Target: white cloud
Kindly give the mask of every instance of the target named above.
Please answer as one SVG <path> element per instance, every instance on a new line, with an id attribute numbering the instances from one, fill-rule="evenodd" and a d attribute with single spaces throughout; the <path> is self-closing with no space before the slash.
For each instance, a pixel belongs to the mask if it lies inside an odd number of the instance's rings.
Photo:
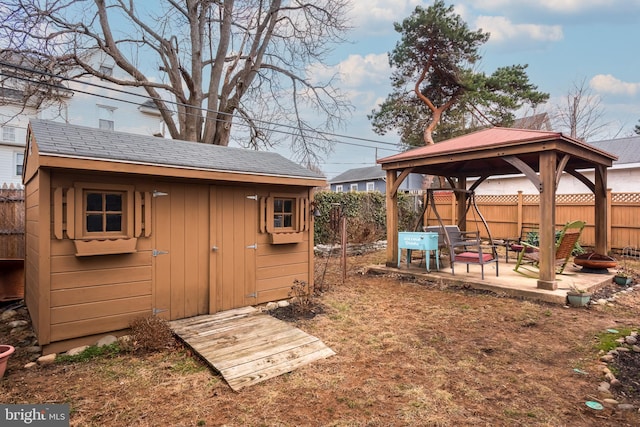
<path id="1" fill-rule="evenodd" d="M 476 19 L 475 23 L 476 27 L 490 33 L 490 42 L 496 43 L 515 42 L 522 40 L 542 41 L 546 42 L 551 41 L 558 41 L 563 39 L 563 31 L 561 26 L 557 25 L 519 24 L 512 23 L 508 18 L 499 16 L 481 16 Z"/>
<path id="2" fill-rule="evenodd" d="M 393 22 L 399 22 L 408 17 L 418 4 L 427 8 L 423 0 L 352 0 L 352 7 L 351 14 L 352 20 L 351 24 L 359 30 L 369 33 L 387 33 L 393 31 Z"/>
<path id="3" fill-rule="evenodd" d="M 640 92 L 640 83 L 631 83 L 622 81 L 609 74 L 605 75 L 601 74 L 593 77 L 589 83 L 591 88 L 598 92 L 616 95 L 621 95 L 634 96 Z"/>
<path id="4" fill-rule="evenodd" d="M 559 13 L 578 13 L 604 7 L 611 8 L 626 6 L 630 3 L 638 4 L 638 0 L 520 0 L 516 6 Z M 469 2 L 473 7 L 488 10 L 500 10 L 504 8 L 509 8 L 517 4 L 512 0 L 470 0 Z"/>
<path id="5" fill-rule="evenodd" d="M 389 80 L 390 69 L 388 63 L 388 57 L 385 52 L 380 54 L 369 54 L 365 56 L 353 54 L 349 56 L 338 64 L 332 67 L 317 64 L 308 71 L 314 81 L 325 81 L 335 76 L 340 80 L 342 88 L 355 88 L 380 84 Z"/>

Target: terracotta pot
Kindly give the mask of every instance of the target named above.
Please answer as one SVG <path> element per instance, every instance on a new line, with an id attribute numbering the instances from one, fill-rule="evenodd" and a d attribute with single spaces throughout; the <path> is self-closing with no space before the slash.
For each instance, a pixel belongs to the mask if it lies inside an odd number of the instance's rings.
<path id="1" fill-rule="evenodd" d="M 0 345 L 0 377 L 1 379 L 4 375 L 9 357 L 10 357 L 10 355 L 14 353 L 15 349 L 13 346 L 9 345 Z"/>

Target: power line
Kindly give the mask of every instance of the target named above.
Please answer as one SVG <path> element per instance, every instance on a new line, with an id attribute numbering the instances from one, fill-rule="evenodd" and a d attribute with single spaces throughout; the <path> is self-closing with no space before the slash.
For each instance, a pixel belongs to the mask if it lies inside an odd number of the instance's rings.
<path id="1" fill-rule="evenodd" d="M 202 107 L 196 107 L 175 101 L 154 98 L 147 95 L 143 95 L 117 88 L 100 85 L 96 83 L 85 81 L 78 81 L 67 77 L 55 75 L 36 69 L 0 61 L 0 66 L 22 71 L 41 75 L 74 83 L 83 84 L 106 90 L 113 91 L 132 96 L 143 98 L 146 100 L 157 100 L 177 106 L 187 107 L 198 110 L 202 112 L 211 112 L 216 114 L 233 116 L 233 114 Z M 399 152 L 398 144 L 394 143 L 353 136 L 316 130 L 311 131 L 311 132 L 328 137 L 341 138 L 372 143 L 377 144 L 393 146 L 393 149 L 373 146 L 337 140 L 332 141 L 335 143 L 353 146 Z M 9 74 L 0 69 L 0 75 L 38 85 L 42 85 L 56 89 L 60 89 L 60 87 L 52 83 L 39 81 L 13 74 Z M 64 88 L 71 91 L 85 94 L 115 101 L 136 105 L 140 105 L 133 101 L 118 98 L 106 95 L 98 94 L 80 89 Z M 252 119 L 256 123 L 287 128 L 304 132 L 305 130 L 295 126 L 279 123 L 258 119 Z M 276 129 L 268 129 L 272 132 L 294 136 L 299 135 L 293 132 Z M 235 124 L 240 126 L 251 127 L 248 124 L 241 122 Z M 309 134 L 308 138 L 319 139 L 321 138 Z M 216 118 L 215 121 L 222 121 Z"/>

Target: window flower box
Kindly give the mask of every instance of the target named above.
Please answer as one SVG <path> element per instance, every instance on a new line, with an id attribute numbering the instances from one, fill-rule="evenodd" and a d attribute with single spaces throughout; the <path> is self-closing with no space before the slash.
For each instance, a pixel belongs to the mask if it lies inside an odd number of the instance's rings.
<path id="1" fill-rule="evenodd" d="M 85 256 L 132 253 L 136 252 L 137 238 L 117 238 L 113 239 L 102 239 L 80 240 L 74 240 L 74 244 L 76 249 L 76 256 L 80 257 Z"/>

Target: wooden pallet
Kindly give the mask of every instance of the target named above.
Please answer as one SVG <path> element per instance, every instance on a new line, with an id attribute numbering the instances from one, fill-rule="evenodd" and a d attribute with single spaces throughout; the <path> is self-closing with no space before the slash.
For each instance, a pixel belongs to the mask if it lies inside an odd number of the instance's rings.
<path id="1" fill-rule="evenodd" d="M 173 321 L 169 323 L 175 333 L 210 365 L 220 373 L 234 391 L 291 371 L 314 361 L 336 354 L 320 340 L 282 321 L 263 313 L 252 307 L 244 307 L 213 314 Z"/>

